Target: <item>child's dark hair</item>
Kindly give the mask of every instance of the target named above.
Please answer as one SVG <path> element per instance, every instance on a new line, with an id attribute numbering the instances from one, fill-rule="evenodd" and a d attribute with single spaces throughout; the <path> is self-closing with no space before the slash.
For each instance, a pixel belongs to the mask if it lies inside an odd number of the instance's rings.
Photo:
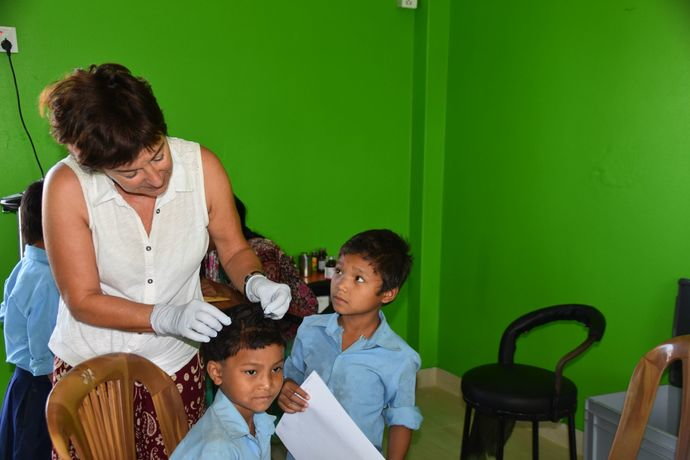
<path id="1" fill-rule="evenodd" d="M 409 274 L 412 262 L 409 244 L 400 236 L 391 230 L 383 229 L 375 229 L 358 233 L 347 241 L 340 250 L 340 255 L 346 255 L 355 254 L 360 256 L 371 263 L 376 273 L 381 277 L 383 282 L 379 294 L 392 289 L 402 287 Z"/>
<path id="2" fill-rule="evenodd" d="M 251 304 L 247 303 L 236 306 L 223 311 L 231 317 L 232 323 L 228 326 L 223 327 L 216 337 L 211 339 L 208 343 L 202 343 L 200 349 L 202 355 L 205 361 L 222 361 L 229 357 L 236 355 L 241 349 L 259 349 L 276 344 L 285 347 L 285 341 L 282 335 L 277 321 L 265 317 L 263 310 L 259 304 Z"/>
<path id="3" fill-rule="evenodd" d="M 42 203 L 43 181 L 42 179 L 29 185 L 23 193 L 20 204 L 21 224 L 21 231 L 23 242 L 31 245 L 43 241 L 42 220 Z"/>

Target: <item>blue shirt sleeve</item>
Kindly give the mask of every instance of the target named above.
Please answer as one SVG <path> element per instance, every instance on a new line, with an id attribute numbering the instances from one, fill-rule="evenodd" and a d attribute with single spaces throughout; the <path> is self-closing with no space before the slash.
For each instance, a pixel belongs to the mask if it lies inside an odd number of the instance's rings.
<path id="1" fill-rule="evenodd" d="M 48 346 L 49 340 L 55 326 L 59 299 L 59 293 L 52 277 L 43 277 L 33 293 L 36 300 L 27 311 L 28 344 L 30 356 L 30 370 L 33 375 L 45 375 L 51 373 L 53 369 L 53 355 Z"/>
<path id="2" fill-rule="evenodd" d="M 5 322 L 8 308 L 8 304 L 9 298 L 13 290 L 16 283 L 17 276 L 20 270 L 21 266 L 21 260 L 20 263 L 15 266 L 9 277 L 5 280 L 4 287 L 3 301 L 0 305 L 0 322 Z"/>
<path id="3" fill-rule="evenodd" d="M 422 416 L 419 410 L 415 405 L 415 396 L 416 374 L 420 366 L 420 360 L 418 354 L 411 359 L 406 359 L 399 375 L 396 392 L 395 390 L 383 411 L 383 415 L 386 425 L 390 426 L 395 425 L 400 425 L 416 431 L 420 426 L 422 421 Z"/>

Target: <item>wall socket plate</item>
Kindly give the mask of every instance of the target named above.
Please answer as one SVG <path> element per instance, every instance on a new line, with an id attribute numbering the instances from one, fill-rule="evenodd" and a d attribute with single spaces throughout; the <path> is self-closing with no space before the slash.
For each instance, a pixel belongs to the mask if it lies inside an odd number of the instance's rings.
<path id="1" fill-rule="evenodd" d="M 415 9 L 417 8 L 417 0 L 398 0 L 398 6 L 402 8 Z"/>
<path id="2" fill-rule="evenodd" d="M 12 44 L 11 53 L 18 53 L 19 51 L 16 33 L 16 28 L 12 27 L 0 26 L 0 42 L 5 39 L 9 40 Z M 4 49 L 0 48 L 0 52 L 5 53 Z"/>

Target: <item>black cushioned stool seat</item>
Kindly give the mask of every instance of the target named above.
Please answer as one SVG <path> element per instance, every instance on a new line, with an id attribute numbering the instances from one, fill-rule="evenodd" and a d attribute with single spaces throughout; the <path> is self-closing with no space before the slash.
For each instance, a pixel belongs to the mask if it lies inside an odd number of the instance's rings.
<path id="1" fill-rule="evenodd" d="M 463 395 L 465 399 L 471 401 L 478 411 L 500 415 L 509 415 L 513 418 L 520 419 L 521 413 L 531 420 L 535 418 L 539 420 L 550 420 L 554 408 L 559 417 L 566 417 L 568 412 L 574 412 L 577 404 L 577 389 L 575 385 L 570 379 L 563 377 L 560 396 L 555 399 L 555 372 L 533 366 L 518 364 L 507 365 L 493 364 L 478 366 L 464 374 L 461 385 Z M 551 407 L 555 400 L 557 408 Z"/>

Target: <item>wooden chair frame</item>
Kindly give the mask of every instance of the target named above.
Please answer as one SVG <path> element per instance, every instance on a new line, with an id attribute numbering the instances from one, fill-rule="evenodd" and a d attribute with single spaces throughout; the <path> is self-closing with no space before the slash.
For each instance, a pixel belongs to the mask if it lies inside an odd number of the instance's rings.
<path id="1" fill-rule="evenodd" d="M 648 420 L 653 407 L 660 380 L 665 370 L 672 362 L 680 360 L 682 365 L 683 382 L 690 382 L 690 334 L 676 337 L 657 346 L 644 355 L 637 365 L 635 369 L 629 384 L 620 420 L 609 455 L 609 460 L 628 460 L 636 458 L 642 442 Z M 684 460 L 690 458 L 690 385 L 684 384 L 683 389 L 681 417 L 675 456 L 675 460 Z"/>
<path id="2" fill-rule="evenodd" d="M 144 385 L 151 395 L 166 449 L 170 454 L 189 429 L 182 399 L 175 383 L 165 372 L 143 357 L 126 353 L 112 353 L 87 360 L 73 368 L 58 381 L 49 395 L 46 408 L 48 430 L 54 447 L 60 459 L 70 459 L 70 443 L 81 460 L 102 459 L 135 459 L 133 389 L 135 381 Z"/>

